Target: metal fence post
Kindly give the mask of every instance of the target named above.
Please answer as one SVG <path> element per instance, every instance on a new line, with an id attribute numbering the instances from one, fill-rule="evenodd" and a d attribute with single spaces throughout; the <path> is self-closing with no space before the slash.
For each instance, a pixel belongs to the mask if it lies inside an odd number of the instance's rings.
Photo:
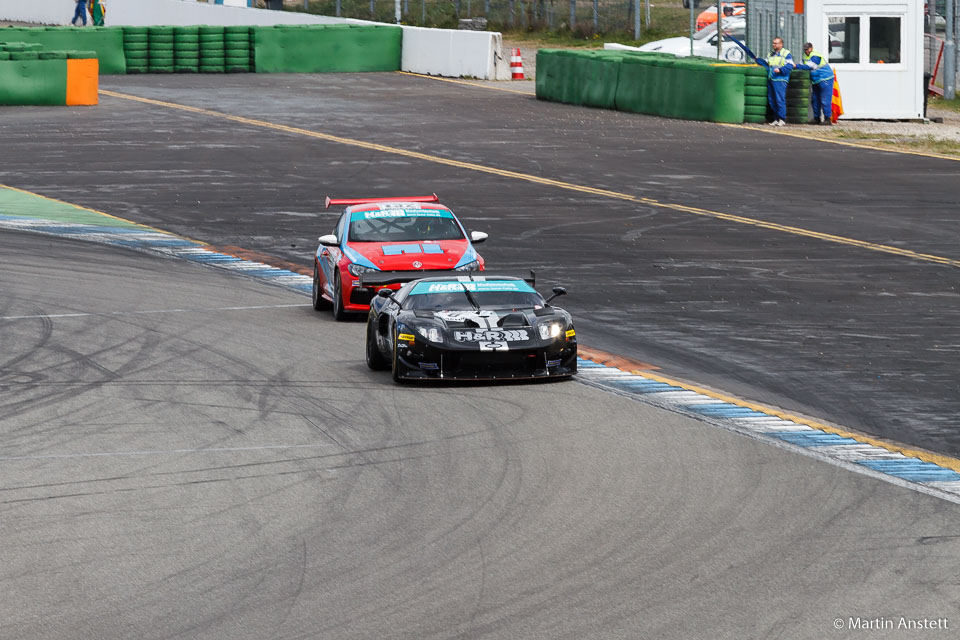
<path id="1" fill-rule="evenodd" d="M 593 0 L 593 30 L 596 34 L 599 30 L 599 19 L 598 0 Z"/>
<path id="2" fill-rule="evenodd" d="M 649 30 L 651 22 L 651 9 L 650 0 L 644 0 L 645 10 L 645 20 L 647 29 Z"/>
<path id="3" fill-rule="evenodd" d="M 634 0 L 634 39 L 639 41 L 641 30 L 640 7 L 640 0 Z"/>
<path id="4" fill-rule="evenodd" d="M 336 9 L 335 13 L 336 17 L 340 17 L 341 15 L 341 0 L 336 0 Z"/>
<path id="5" fill-rule="evenodd" d="M 570 17 L 569 26 L 572 32 L 573 28 L 574 30 L 576 19 L 576 0 L 570 0 Z"/>
<path id="6" fill-rule="evenodd" d="M 956 61 L 954 24 L 955 12 L 955 0 L 947 0 L 946 5 L 946 19 L 944 57 L 944 99 L 951 100 L 955 98 L 956 77 L 955 77 L 957 61 Z"/>
<path id="7" fill-rule="evenodd" d="M 694 56 L 694 44 L 693 37 L 695 30 L 694 4 L 695 4 L 694 0 L 689 0 L 689 28 L 690 50 L 690 56 Z"/>
<path id="8" fill-rule="evenodd" d="M 375 15 L 375 0 L 370 0 L 370 13 L 371 19 L 373 19 Z"/>

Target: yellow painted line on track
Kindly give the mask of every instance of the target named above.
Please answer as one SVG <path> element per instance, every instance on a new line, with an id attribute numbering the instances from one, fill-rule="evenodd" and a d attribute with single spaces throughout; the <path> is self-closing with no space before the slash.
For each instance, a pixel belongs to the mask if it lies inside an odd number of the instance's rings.
<path id="1" fill-rule="evenodd" d="M 469 86 L 486 89 L 512 93 L 529 96 L 536 96 L 533 92 L 511 89 L 473 82 L 427 75 L 402 71 L 397 71 L 398 74 L 439 81 Z"/>
<path id="2" fill-rule="evenodd" d="M 205 109 L 105 90 L 99 90 L 103 95 L 219 118 L 242 124 L 294 134 L 344 145 L 396 155 L 442 165 L 593 195 L 742 224 L 756 227 L 899 256 L 921 261 L 960 268 L 960 260 L 824 233 L 685 205 L 661 202 L 653 199 L 610 190 L 586 186 L 519 172 L 506 170 L 470 162 L 465 162 L 419 152 L 334 135 Z"/>
<path id="3" fill-rule="evenodd" d="M 849 141 L 826 138 L 772 128 L 767 129 L 733 123 L 712 123 L 721 126 L 763 133 L 779 135 L 855 148 L 909 155 L 960 162 L 960 157 L 946 155 L 929 152 L 915 151 L 903 149 L 895 149 Z M 535 93 L 504 88 L 482 83 L 477 83 L 415 73 L 399 71 L 399 74 L 466 85 L 484 89 L 495 90 L 531 96 Z M 711 66 L 740 66 L 735 64 L 719 64 Z"/>
<path id="4" fill-rule="evenodd" d="M 960 459 L 922 450 L 914 449 L 858 433 L 845 430 L 734 397 L 701 387 L 689 384 L 651 372 L 638 370 L 629 372 L 650 380 L 667 384 L 716 399 L 724 402 L 820 430 L 890 451 L 900 453 L 905 456 L 936 464 L 942 467 L 960 472 Z"/>
<path id="5" fill-rule="evenodd" d="M 0 183 L 0 188 L 6 189 L 45 200 L 59 204 L 65 205 L 101 216 L 137 226 L 146 229 L 156 232 L 181 238 L 200 245 L 206 245 L 207 243 L 144 224 L 126 219 L 97 210 L 43 195 L 14 187 Z"/>
<path id="6" fill-rule="evenodd" d="M 721 126 L 784 136 L 827 143 L 855 148 L 909 155 L 960 162 L 960 157 L 951 156 L 929 152 L 915 151 L 903 149 L 894 149 L 848 141 L 806 135 L 798 133 L 771 128 L 767 129 L 748 126 L 742 124 L 716 123 Z"/>

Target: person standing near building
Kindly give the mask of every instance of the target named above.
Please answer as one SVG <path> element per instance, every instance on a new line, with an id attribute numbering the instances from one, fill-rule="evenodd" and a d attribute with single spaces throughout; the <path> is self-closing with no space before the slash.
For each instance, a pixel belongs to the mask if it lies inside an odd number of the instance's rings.
<path id="1" fill-rule="evenodd" d="M 774 119 L 770 124 L 774 126 L 784 126 L 786 115 L 786 96 L 790 73 L 795 66 L 791 52 L 783 48 L 783 40 L 779 37 L 775 37 L 772 42 L 772 53 L 765 59 L 757 57 L 757 63 L 768 68 L 768 102 L 774 113 Z"/>
<path id="2" fill-rule="evenodd" d="M 87 20 L 86 16 L 87 10 L 87 0 L 76 0 L 76 7 L 74 16 L 70 23 L 76 27 L 78 19 L 83 21 L 82 22 L 83 27 L 87 25 Z"/>
<path id="3" fill-rule="evenodd" d="M 832 97 L 834 81 L 834 74 L 827 61 L 826 57 L 814 49 L 811 42 L 804 43 L 802 63 L 798 69 L 810 69 L 811 89 L 811 101 L 813 116 L 812 124 L 832 125 Z"/>

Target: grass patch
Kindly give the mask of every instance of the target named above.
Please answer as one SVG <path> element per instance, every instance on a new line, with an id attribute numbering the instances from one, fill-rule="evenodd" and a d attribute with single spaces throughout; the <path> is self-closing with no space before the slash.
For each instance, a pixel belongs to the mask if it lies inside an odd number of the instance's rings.
<path id="1" fill-rule="evenodd" d="M 931 108 L 945 110 L 955 112 L 960 112 L 960 98 L 956 98 L 952 100 L 947 100 L 941 97 L 934 96 L 930 96 L 928 100 L 928 107 Z"/>

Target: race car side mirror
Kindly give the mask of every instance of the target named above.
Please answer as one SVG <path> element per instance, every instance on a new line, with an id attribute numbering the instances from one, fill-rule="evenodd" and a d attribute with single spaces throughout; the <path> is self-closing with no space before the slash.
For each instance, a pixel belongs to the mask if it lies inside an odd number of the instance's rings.
<path id="1" fill-rule="evenodd" d="M 324 246 L 338 246 L 336 235 L 332 234 L 321 236 L 317 239 L 319 243 Z"/>
<path id="2" fill-rule="evenodd" d="M 567 291 L 564 287 L 555 287 L 552 289 L 553 295 L 546 299 L 545 303 L 548 303 L 555 298 L 559 296 L 566 295 Z"/>
<path id="3" fill-rule="evenodd" d="M 483 232 L 476 231 L 472 231 L 470 234 L 471 241 L 474 243 L 480 243 L 485 241 L 489 237 L 487 233 Z"/>
<path id="4" fill-rule="evenodd" d="M 394 296 L 394 291 L 388 288 L 381 288 L 376 292 L 378 297 L 391 300 L 399 306 L 400 304 Z"/>

